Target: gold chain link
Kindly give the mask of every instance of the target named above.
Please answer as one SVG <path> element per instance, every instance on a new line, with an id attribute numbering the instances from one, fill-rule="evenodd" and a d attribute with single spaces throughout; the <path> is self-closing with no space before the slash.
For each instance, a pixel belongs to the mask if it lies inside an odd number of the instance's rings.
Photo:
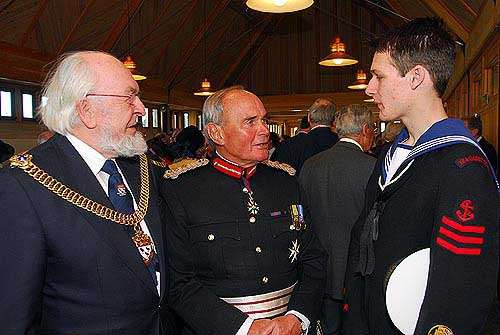
<path id="1" fill-rule="evenodd" d="M 139 202 L 137 210 L 131 214 L 126 214 L 118 212 L 110 208 L 96 202 L 82 195 L 63 184 L 40 168 L 32 162 L 32 155 L 28 154 L 13 156 L 10 160 L 11 167 L 18 167 L 38 182 L 55 194 L 65 200 L 78 207 L 86 210 L 100 217 L 122 225 L 133 226 L 138 225 L 144 218 L 147 211 L 149 200 L 149 178 L 147 160 L 146 155 L 140 155 L 140 177 L 141 181 Z"/>

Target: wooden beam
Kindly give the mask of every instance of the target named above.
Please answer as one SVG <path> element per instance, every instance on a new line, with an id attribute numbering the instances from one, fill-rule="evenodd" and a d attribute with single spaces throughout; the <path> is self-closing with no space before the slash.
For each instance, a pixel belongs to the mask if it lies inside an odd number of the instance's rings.
<path id="1" fill-rule="evenodd" d="M 255 51 L 254 51 L 249 59 L 243 67 L 236 78 L 236 82 L 240 79 L 242 75 L 247 69 L 250 65 L 254 63 L 254 62 L 257 58 L 266 42 L 269 38 L 269 34 L 263 42 L 262 40 L 262 42 Z M 274 25 L 274 29 L 276 29 L 284 18 L 284 16 L 280 15 L 276 21 Z"/>
<path id="2" fill-rule="evenodd" d="M 230 66 L 222 78 L 220 82 L 220 87 L 225 87 L 229 78 L 232 76 L 236 69 L 240 64 L 243 59 L 253 47 L 255 43 L 261 36 L 273 18 L 273 14 L 268 14 L 261 22 L 261 26 L 257 29 L 254 32 L 248 41 L 245 46 Z"/>
<path id="3" fill-rule="evenodd" d="M 442 99 L 446 101 L 457 86 L 472 64 L 480 53 L 485 44 L 492 35 L 495 34 L 497 27 L 500 23 L 500 1 L 493 3 L 493 1 L 484 1 L 484 2 L 481 12 L 472 29 L 468 39 L 465 43 L 465 51 L 462 53 L 458 53 L 455 64 L 455 70 L 448 84 L 447 89 Z"/>
<path id="4" fill-rule="evenodd" d="M 24 46 L 27 42 L 30 36 L 35 28 L 49 1 L 50 0 L 41 0 L 39 4 L 38 8 L 30 23 L 26 29 L 18 44 L 20 45 L 18 46 Z"/>
<path id="5" fill-rule="evenodd" d="M 459 0 L 460 4 L 468 10 L 474 18 L 477 18 L 478 14 L 478 12 L 471 6 L 470 5 L 466 0 Z"/>
<path id="6" fill-rule="evenodd" d="M 422 3 L 427 7 L 435 14 L 441 18 L 446 24 L 462 41 L 466 41 L 469 39 L 469 35 L 470 31 L 442 1 L 443 0 L 422 0 Z"/>
<path id="7" fill-rule="evenodd" d="M 192 39 L 190 44 L 181 52 L 181 56 L 178 60 L 172 67 L 167 76 L 165 80 L 165 87 L 170 87 L 172 83 L 182 69 L 205 34 L 217 17 L 221 14 L 231 0 L 221 0 L 217 2 L 215 8 L 211 12 L 208 17 L 205 24 L 201 25 L 194 35 L 193 39 Z"/>
<path id="8" fill-rule="evenodd" d="M 23 47 L 11 44 L 7 42 L 0 41 L 0 49 L 4 53 L 12 54 L 18 56 L 35 60 L 42 62 L 48 62 L 52 61 L 55 57 L 54 55 L 41 53 L 39 50 Z"/>
<path id="9" fill-rule="evenodd" d="M 210 55 L 217 49 L 225 48 L 223 46 L 219 46 L 222 39 L 231 28 L 238 17 L 234 12 L 233 16 L 229 23 L 224 25 L 223 29 L 219 29 L 219 34 L 214 38 L 215 42 L 211 44 L 209 49 L 207 51 L 207 66 L 210 59 L 217 60 L 217 57 L 211 58 Z M 190 78 L 196 74 L 197 70 L 201 68 L 199 64 L 195 64 L 189 69 L 189 73 L 179 81 L 175 81 L 174 85 Z M 209 69 L 208 65 L 206 69 Z"/>
<path id="10" fill-rule="evenodd" d="M 115 22 L 108 35 L 99 48 L 103 51 L 107 51 L 111 50 L 122 34 L 125 28 L 128 24 L 129 18 L 132 19 L 135 13 L 142 4 L 144 0 L 128 0 L 124 9 L 123 9 L 121 14 Z M 127 28 L 130 29 L 130 27 Z"/>
<path id="11" fill-rule="evenodd" d="M 404 8 L 398 0 L 386 0 L 387 3 L 392 10 L 402 16 L 408 19 L 412 19 L 412 15 L 411 17 L 405 8 Z"/>
<path id="12" fill-rule="evenodd" d="M 153 73 L 155 69 L 157 69 L 161 61 L 167 52 L 168 49 L 175 38 L 178 34 L 192 17 L 194 13 L 194 8 L 195 10 L 198 0 L 193 0 L 190 6 L 187 10 L 185 14 L 183 14 L 181 21 L 177 24 L 175 29 L 171 31 L 169 35 L 165 39 L 165 43 L 162 48 L 155 60 L 153 61 L 149 70 L 147 74 Z"/>
<path id="13" fill-rule="evenodd" d="M 157 15 L 154 21 L 151 25 L 151 29 L 145 35 L 145 37 L 136 44 L 133 45 L 133 48 L 138 50 L 142 50 L 146 44 L 151 38 L 152 34 L 152 32 L 156 30 L 161 23 L 162 19 L 164 18 L 173 2 L 173 0 L 166 0 L 162 10 L 158 16 Z"/>
<path id="14" fill-rule="evenodd" d="M 67 45 L 74 35 L 84 16 L 86 16 L 88 9 L 94 4 L 95 0 L 88 0 L 84 8 L 75 22 L 74 22 L 72 27 L 69 32 L 66 36 L 64 40 L 61 44 L 57 52 L 57 56 L 63 53 L 67 46 Z"/>

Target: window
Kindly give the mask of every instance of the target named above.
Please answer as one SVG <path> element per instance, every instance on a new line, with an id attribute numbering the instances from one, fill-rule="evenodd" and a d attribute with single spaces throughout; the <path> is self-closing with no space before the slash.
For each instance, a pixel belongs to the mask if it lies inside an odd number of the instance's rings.
<path id="1" fill-rule="evenodd" d="M 33 95 L 28 93 L 23 93 L 22 96 L 22 114 L 24 119 L 33 119 L 34 117 L 34 102 Z"/>
<path id="2" fill-rule="evenodd" d="M 158 118 L 158 109 L 156 108 L 152 108 L 152 127 L 157 128 L 159 127 Z"/>
<path id="3" fill-rule="evenodd" d="M 183 127 L 185 128 L 189 126 L 189 113 L 185 112 L 184 114 L 183 112 Z"/>
<path id="4" fill-rule="evenodd" d="M 197 115 L 197 119 L 198 129 L 201 130 L 202 130 L 202 115 L 200 114 Z"/>
<path id="5" fill-rule="evenodd" d="M 3 117 L 14 117 L 13 110 L 13 105 L 12 92 L 8 91 L 1 90 L 0 93 L 0 116 Z"/>
<path id="6" fill-rule="evenodd" d="M 141 121 L 143 129 L 144 128 L 148 128 L 149 126 L 149 117 L 148 119 L 149 109 L 147 108 L 145 108 L 145 115 L 141 117 Z"/>
<path id="7" fill-rule="evenodd" d="M 177 129 L 178 128 L 178 124 L 177 115 L 178 114 L 174 113 L 172 115 L 173 118 L 172 123 L 173 126 L 172 127 L 173 129 Z"/>

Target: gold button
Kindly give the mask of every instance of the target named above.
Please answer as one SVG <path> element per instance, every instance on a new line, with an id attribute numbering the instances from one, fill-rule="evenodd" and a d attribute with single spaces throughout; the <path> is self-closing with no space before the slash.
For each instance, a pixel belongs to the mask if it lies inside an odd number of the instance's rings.
<path id="1" fill-rule="evenodd" d="M 255 249 L 255 250 L 257 253 L 261 253 L 262 251 L 261 247 L 257 246 Z"/>
<path id="2" fill-rule="evenodd" d="M 216 237 L 212 234 L 209 234 L 208 236 L 208 240 L 213 241 L 215 238 Z"/>
<path id="3" fill-rule="evenodd" d="M 264 276 L 262 279 L 262 281 L 264 284 L 268 283 L 269 280 L 268 277 Z"/>
<path id="4" fill-rule="evenodd" d="M 291 230 L 294 230 L 295 228 L 295 227 L 293 224 L 289 226 L 290 231 Z"/>
<path id="5" fill-rule="evenodd" d="M 249 218 L 249 222 L 251 223 L 255 223 L 256 222 L 256 218 L 252 216 L 252 217 Z"/>

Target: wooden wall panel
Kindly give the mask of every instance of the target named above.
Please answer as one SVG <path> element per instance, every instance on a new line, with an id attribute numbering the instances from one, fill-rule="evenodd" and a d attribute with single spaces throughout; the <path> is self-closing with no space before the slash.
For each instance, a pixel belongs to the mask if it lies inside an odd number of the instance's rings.
<path id="1" fill-rule="evenodd" d="M 500 90 L 499 86 L 500 70 L 500 36 L 497 34 L 487 42 L 477 58 L 459 83 L 451 93 L 446 101 L 447 105 L 447 111 L 450 116 L 463 118 L 478 113 L 481 117 L 483 125 L 483 136 L 496 147 L 497 151 L 500 147 L 499 138 L 499 118 L 500 110 L 499 95 Z"/>

